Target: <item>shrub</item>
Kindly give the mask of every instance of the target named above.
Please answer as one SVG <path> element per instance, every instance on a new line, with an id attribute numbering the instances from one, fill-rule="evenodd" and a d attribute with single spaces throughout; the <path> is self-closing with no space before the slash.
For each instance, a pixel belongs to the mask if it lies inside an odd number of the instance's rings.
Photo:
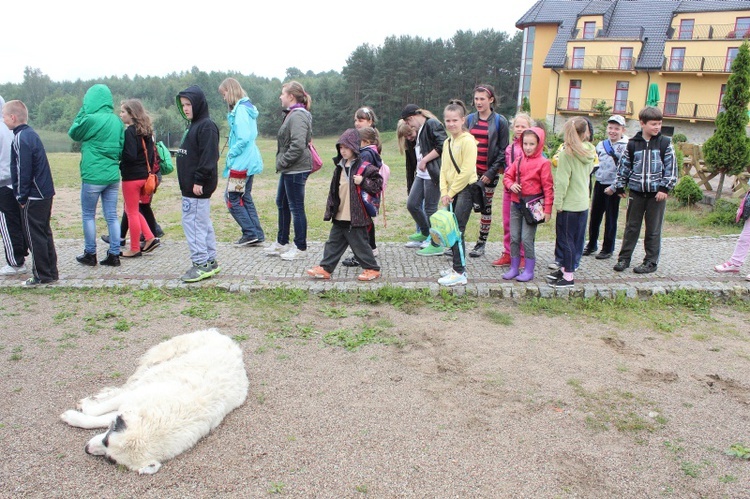
<path id="1" fill-rule="evenodd" d="M 687 142 L 687 138 L 685 134 L 679 133 L 677 133 L 672 136 L 672 142 L 676 144 L 681 143 L 685 143 Z"/>
<path id="2" fill-rule="evenodd" d="M 683 175 L 673 190 L 674 195 L 682 206 L 692 206 L 703 198 L 703 194 L 700 188 L 695 181 L 690 175 Z"/>
<path id="3" fill-rule="evenodd" d="M 713 211 L 705 217 L 704 222 L 706 225 L 721 226 L 731 226 L 735 225 L 737 206 L 736 204 L 728 200 L 718 199 L 715 203 Z"/>

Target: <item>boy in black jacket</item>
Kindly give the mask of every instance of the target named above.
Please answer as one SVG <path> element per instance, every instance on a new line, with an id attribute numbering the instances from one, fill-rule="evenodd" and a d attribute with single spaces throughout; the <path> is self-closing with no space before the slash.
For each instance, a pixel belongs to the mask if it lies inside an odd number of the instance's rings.
<path id="1" fill-rule="evenodd" d="M 219 134 L 218 127 L 210 118 L 208 105 L 204 92 L 196 85 L 192 85 L 178 94 L 176 100 L 182 115 L 189 123 L 176 157 L 179 186 L 182 194 L 182 224 L 191 255 L 192 265 L 181 278 L 185 282 L 195 282 L 211 277 L 219 272 L 220 268 L 216 260 L 216 242 L 214 229 L 210 217 L 210 197 L 216 189 L 218 180 Z"/>
<path id="2" fill-rule="evenodd" d="M 24 283 L 28 286 L 35 286 L 58 281 L 57 256 L 50 224 L 53 197 L 55 192 L 49 164 L 44 147 L 38 135 L 27 123 L 28 111 L 24 103 L 17 99 L 6 103 L 3 107 L 3 119 L 8 128 L 14 132 L 14 136 L 11 154 L 11 176 L 14 193 L 21 209 L 25 235 L 32 257 L 32 266 L 33 276 Z"/>

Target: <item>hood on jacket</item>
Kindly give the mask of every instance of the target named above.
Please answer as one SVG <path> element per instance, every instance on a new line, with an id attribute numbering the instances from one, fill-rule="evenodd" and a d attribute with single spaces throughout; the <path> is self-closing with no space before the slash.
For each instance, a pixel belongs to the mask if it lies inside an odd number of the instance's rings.
<path id="1" fill-rule="evenodd" d="M 259 112 L 257 108 L 251 102 L 248 97 L 242 97 L 236 104 L 232 110 L 229 114 L 235 114 L 240 106 L 246 108 L 251 118 L 257 119 Z"/>
<path id="2" fill-rule="evenodd" d="M 196 85 L 193 85 L 178 93 L 176 97 L 176 103 L 181 115 L 185 120 L 194 122 L 200 119 L 209 117 L 208 104 L 204 93 L 200 87 Z M 192 120 L 188 120 L 183 111 L 180 99 L 181 97 L 185 97 L 191 102 L 192 106 L 193 116 Z"/>
<path id="3" fill-rule="evenodd" d="M 93 114 L 99 112 L 113 112 L 114 106 L 112 94 L 109 88 L 103 84 L 95 84 L 86 91 L 83 100 L 83 109 L 86 114 Z"/>
<path id="4" fill-rule="evenodd" d="M 337 155 L 334 159 L 334 163 L 338 164 L 342 158 L 340 150 L 340 146 L 344 146 L 350 149 L 357 158 L 360 154 L 360 139 L 358 131 L 354 128 L 349 128 L 340 137 L 336 144 Z"/>
<path id="5" fill-rule="evenodd" d="M 542 155 L 543 150 L 546 136 L 544 130 L 539 127 L 533 127 L 527 130 L 523 130 L 525 134 L 528 130 L 532 132 L 537 136 L 538 140 L 537 148 L 534 152 L 529 158 L 536 158 Z M 522 141 L 520 145 L 522 146 Z"/>

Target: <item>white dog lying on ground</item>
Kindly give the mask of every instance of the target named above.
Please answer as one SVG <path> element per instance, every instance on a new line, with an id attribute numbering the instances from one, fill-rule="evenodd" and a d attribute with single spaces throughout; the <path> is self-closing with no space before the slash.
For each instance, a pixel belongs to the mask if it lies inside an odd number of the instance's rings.
<path id="1" fill-rule="evenodd" d="M 248 389 L 248 381 L 240 348 L 233 340 L 214 329 L 210 329 L 177 336 L 153 347 L 142 357 L 135 373 L 120 388 L 105 388 L 98 395 L 80 400 L 78 410 L 69 410 L 61 415 L 61 419 L 72 426 L 89 429 L 108 427 L 108 431 L 92 438 L 84 448 L 88 454 L 105 456 L 108 460 L 144 474 L 156 474 L 163 462 L 192 447 L 200 439 L 220 424 L 225 416 L 245 401 Z"/>

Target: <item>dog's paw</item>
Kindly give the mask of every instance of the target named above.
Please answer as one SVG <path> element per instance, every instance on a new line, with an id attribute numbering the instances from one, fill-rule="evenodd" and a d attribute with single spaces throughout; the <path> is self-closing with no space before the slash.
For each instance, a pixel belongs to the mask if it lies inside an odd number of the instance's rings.
<path id="1" fill-rule="evenodd" d="M 76 409 L 81 412 L 85 414 L 92 414 L 91 410 L 95 406 L 99 404 L 95 397 L 88 397 L 78 401 L 76 405 Z"/>
<path id="2" fill-rule="evenodd" d="M 82 414 L 80 412 L 71 409 L 66 411 L 60 415 L 60 419 L 64 422 L 72 426 L 80 426 L 81 422 L 81 418 Z"/>
<path id="3" fill-rule="evenodd" d="M 159 471 L 160 467 L 161 467 L 161 463 L 155 461 L 143 467 L 138 470 L 138 473 L 142 475 L 149 475 L 154 474 Z"/>

